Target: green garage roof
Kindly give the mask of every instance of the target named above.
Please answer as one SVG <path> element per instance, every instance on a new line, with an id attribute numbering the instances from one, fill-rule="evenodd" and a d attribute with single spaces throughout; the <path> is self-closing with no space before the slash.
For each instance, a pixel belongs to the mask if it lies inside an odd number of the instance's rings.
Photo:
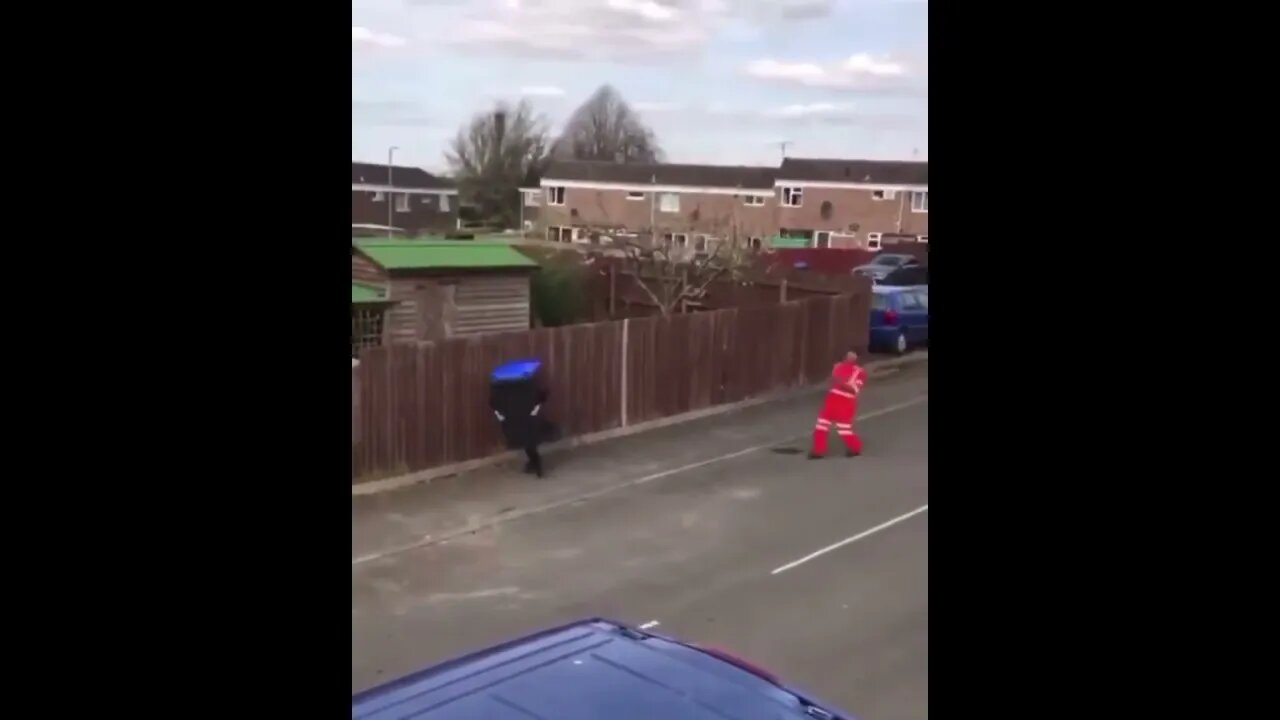
<path id="1" fill-rule="evenodd" d="M 353 240 L 353 244 L 364 254 L 385 269 L 453 269 L 496 268 L 536 268 L 538 264 L 507 244 L 459 240 L 455 241 L 367 240 Z"/>
<path id="2" fill-rule="evenodd" d="M 358 283 L 353 281 L 351 284 L 352 297 L 351 301 L 353 304 L 389 302 L 387 298 L 385 289 L 379 286 L 368 284 Z"/>

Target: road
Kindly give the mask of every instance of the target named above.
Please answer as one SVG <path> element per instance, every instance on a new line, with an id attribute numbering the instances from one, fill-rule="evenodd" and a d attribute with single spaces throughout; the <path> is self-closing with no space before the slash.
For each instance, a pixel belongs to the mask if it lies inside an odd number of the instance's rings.
<path id="1" fill-rule="evenodd" d="M 922 720 L 928 716 L 928 361 L 870 384 L 861 402 L 859 429 L 865 444 L 863 457 L 845 459 L 833 434 L 831 457 L 816 462 L 788 452 L 804 448 L 819 397 L 783 401 L 550 457 L 553 476 L 539 484 L 506 468 L 475 474 L 448 484 L 353 501 L 352 691 L 446 658 L 549 625 L 599 615 L 646 625 L 681 639 L 724 646 L 866 720 Z M 440 541 L 421 538 L 468 525 L 482 529 Z M 521 516 L 486 526 L 484 520 L 502 512 Z"/>

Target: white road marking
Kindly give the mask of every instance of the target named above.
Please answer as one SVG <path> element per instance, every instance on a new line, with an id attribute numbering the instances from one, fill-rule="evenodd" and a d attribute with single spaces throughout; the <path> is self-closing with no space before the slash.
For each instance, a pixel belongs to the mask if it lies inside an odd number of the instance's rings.
<path id="1" fill-rule="evenodd" d="M 927 504 L 853 536 L 821 549 L 804 557 L 773 570 L 770 574 L 775 575 L 800 565 L 844 546 L 852 543 L 899 523 L 928 510 Z"/>
<path id="2" fill-rule="evenodd" d="M 653 620 L 639 626 L 639 630 L 646 630 L 660 625 L 660 621 Z"/>
<path id="3" fill-rule="evenodd" d="M 775 440 L 765 444 L 757 445 L 627 481 L 578 495 L 523 509 L 513 511 L 459 528 L 437 536 L 428 535 L 414 542 L 352 558 L 352 567 L 442 542 L 447 539 L 476 532 L 508 521 L 578 503 L 620 490 L 644 484 L 667 477 L 777 446 L 781 443 L 812 437 L 812 429 L 804 434 Z M 905 401 L 859 415 L 857 421 L 863 421 L 920 404 L 929 401 L 926 393 Z"/>

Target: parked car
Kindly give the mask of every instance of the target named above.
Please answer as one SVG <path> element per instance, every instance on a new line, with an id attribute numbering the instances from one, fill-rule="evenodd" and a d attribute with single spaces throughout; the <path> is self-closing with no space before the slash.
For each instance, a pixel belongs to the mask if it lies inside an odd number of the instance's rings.
<path id="1" fill-rule="evenodd" d="M 352 696 L 352 719 L 398 720 L 411 717 L 423 720 L 472 720 L 476 718 L 545 718 L 559 720 L 773 720 L 854 720 L 849 714 L 843 714 L 782 683 L 777 677 L 724 651 L 692 645 L 604 619 L 592 618 L 520 638 L 431 667 Z"/>
<path id="2" fill-rule="evenodd" d="M 928 274 L 928 265 L 914 264 L 896 268 L 874 283 L 886 286 L 925 286 L 929 285 Z"/>
<path id="3" fill-rule="evenodd" d="M 875 285 L 872 290 L 869 345 L 871 349 L 891 351 L 900 354 L 912 347 L 928 344 L 929 319 L 927 286 L 898 287 Z"/>
<path id="4" fill-rule="evenodd" d="M 850 272 L 871 277 L 873 281 L 878 281 L 897 268 L 918 265 L 922 264 L 915 256 L 908 254 L 884 253 L 876 256 L 870 263 L 855 267 Z"/>

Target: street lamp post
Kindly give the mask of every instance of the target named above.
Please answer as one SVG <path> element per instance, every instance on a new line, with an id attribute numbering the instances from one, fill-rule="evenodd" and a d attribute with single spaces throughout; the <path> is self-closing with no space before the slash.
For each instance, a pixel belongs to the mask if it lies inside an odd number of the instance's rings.
<path id="1" fill-rule="evenodd" d="M 398 147 L 392 145 L 388 150 L 388 157 L 387 166 L 388 170 L 387 213 L 387 234 L 388 240 L 392 238 L 394 194 L 393 176 L 393 156 Z"/>

